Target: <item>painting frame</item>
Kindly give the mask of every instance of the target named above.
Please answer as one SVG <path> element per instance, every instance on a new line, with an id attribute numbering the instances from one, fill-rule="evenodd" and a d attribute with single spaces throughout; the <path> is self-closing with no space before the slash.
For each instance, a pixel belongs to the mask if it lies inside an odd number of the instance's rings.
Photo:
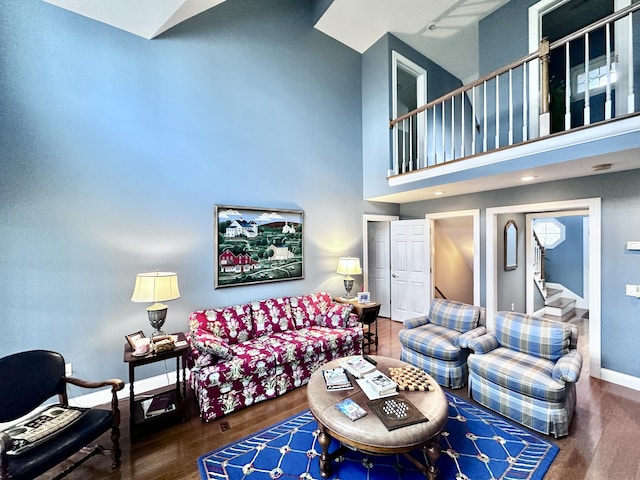
<path id="1" fill-rule="evenodd" d="M 300 209 L 269 208 L 216 204 L 214 208 L 214 289 L 236 286 L 242 286 L 282 281 L 304 279 L 304 211 Z"/>

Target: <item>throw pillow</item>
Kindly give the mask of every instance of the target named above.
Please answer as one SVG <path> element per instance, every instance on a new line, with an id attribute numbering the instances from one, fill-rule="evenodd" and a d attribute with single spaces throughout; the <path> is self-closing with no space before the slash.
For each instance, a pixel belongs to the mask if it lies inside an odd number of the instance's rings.
<path id="1" fill-rule="evenodd" d="M 326 314 L 325 319 L 325 326 L 328 327 L 339 328 L 343 328 L 347 326 L 347 321 L 354 305 L 346 304 L 332 303 L 329 307 Z"/>
<path id="2" fill-rule="evenodd" d="M 210 333 L 200 330 L 195 332 L 190 332 L 192 344 L 200 353 L 211 355 L 219 359 L 228 360 L 233 357 L 230 347 L 225 340 Z"/>

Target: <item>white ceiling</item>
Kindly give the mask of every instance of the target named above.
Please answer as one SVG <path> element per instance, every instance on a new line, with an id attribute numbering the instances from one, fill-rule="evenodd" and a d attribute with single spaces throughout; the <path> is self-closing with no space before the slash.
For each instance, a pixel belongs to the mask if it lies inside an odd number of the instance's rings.
<path id="1" fill-rule="evenodd" d="M 152 39 L 174 26 L 225 1 L 225 0 L 89 0 L 42 0 L 48 3 L 129 32 L 147 39 Z"/>
<path id="2" fill-rule="evenodd" d="M 334 0 L 316 24 L 317 29 L 359 52 L 363 53 L 388 31 L 447 70 L 465 83 L 478 77 L 478 21 L 510 0 Z M 174 26 L 225 1 L 218 0 L 42 0 L 46 2 L 148 39 L 152 39 Z"/>
<path id="3" fill-rule="evenodd" d="M 388 31 L 466 83 L 477 78 L 479 70 L 478 25 L 480 20 L 508 2 L 509 0 L 335 0 L 316 24 L 316 28 L 361 53 L 365 51 Z"/>

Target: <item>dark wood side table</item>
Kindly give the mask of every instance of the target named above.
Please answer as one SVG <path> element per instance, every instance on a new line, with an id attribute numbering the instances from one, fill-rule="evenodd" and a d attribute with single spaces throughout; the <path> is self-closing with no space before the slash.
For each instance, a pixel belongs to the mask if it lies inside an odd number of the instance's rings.
<path id="1" fill-rule="evenodd" d="M 128 363 L 130 390 L 130 433 L 133 441 L 136 437 L 136 426 L 155 422 L 159 420 L 167 420 L 172 417 L 184 419 L 183 412 L 183 404 L 186 398 L 186 377 L 185 366 L 187 345 L 178 346 L 173 349 L 156 353 L 150 353 L 144 356 L 134 356 L 132 347 L 127 343 L 124 348 L 124 362 Z M 136 397 L 134 390 L 135 378 L 135 368 L 140 366 L 170 359 L 176 358 L 176 382 L 174 387 L 162 391 L 153 395 L 140 395 Z M 169 401 L 175 408 L 169 411 L 149 417 L 145 417 L 142 402 L 161 395 L 168 397 Z M 178 338 L 178 342 L 186 340 L 183 333 L 174 333 Z M 182 393 L 179 389 L 182 381 Z M 182 379 L 179 378 L 182 371 Z"/>
<path id="2" fill-rule="evenodd" d="M 358 315 L 361 323 L 367 326 L 367 331 L 364 332 L 364 338 L 363 347 L 367 346 L 369 353 L 371 350 L 371 345 L 374 345 L 377 352 L 378 344 L 378 328 L 377 319 L 380 309 L 381 304 L 378 302 L 358 303 L 357 298 L 352 299 L 348 299 L 341 297 L 334 297 L 334 301 L 338 303 L 348 303 L 353 305 L 352 312 Z M 372 332 L 372 325 L 374 329 Z"/>

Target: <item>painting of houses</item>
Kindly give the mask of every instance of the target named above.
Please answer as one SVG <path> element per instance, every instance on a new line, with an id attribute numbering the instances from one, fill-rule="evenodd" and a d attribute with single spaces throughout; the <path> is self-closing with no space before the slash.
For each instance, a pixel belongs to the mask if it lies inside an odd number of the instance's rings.
<path id="1" fill-rule="evenodd" d="M 278 281 L 304 279 L 303 247 L 303 210 L 266 209 L 216 205 L 214 214 L 215 228 L 215 288 Z"/>

